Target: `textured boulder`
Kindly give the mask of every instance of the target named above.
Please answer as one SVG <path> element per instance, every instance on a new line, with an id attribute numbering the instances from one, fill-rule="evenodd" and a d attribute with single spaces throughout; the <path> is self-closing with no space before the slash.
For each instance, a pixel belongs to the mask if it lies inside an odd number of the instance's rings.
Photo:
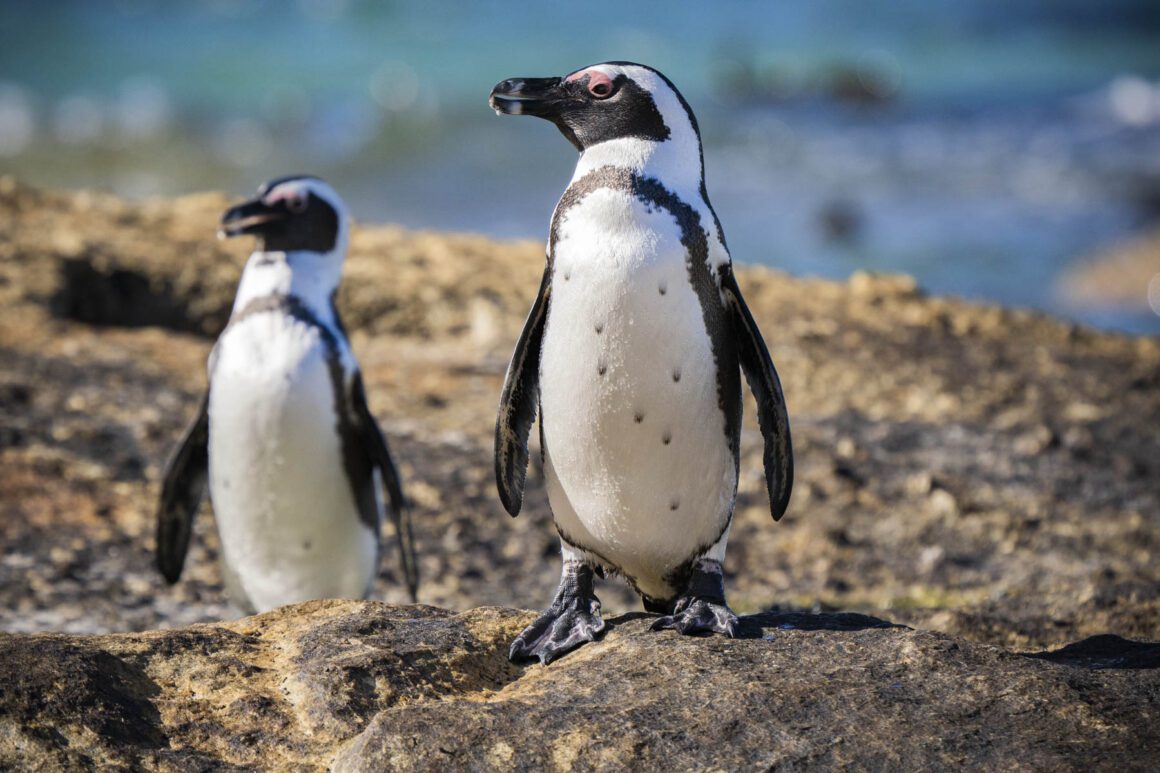
<path id="1" fill-rule="evenodd" d="M 750 405 L 741 444 L 741 487 L 725 570 L 731 602 L 742 613 L 781 604 L 887 612 L 895 620 L 1006 646 L 1040 650 L 1108 632 L 1139 639 L 1160 639 L 1160 342 L 1103 333 L 1029 313 L 923 296 L 911 278 L 854 275 L 847 283 L 795 278 L 770 270 L 742 266 L 737 277 L 777 361 L 793 423 L 797 477 L 789 512 L 777 525 L 770 521 L 761 472 L 761 444 Z M 152 565 L 153 515 L 160 471 L 205 385 L 205 356 L 228 311 L 248 244 L 213 239 L 227 197 L 216 193 L 135 203 L 100 194 L 43 191 L 0 177 L 0 492 L 0 631 L 130 631 L 215 620 L 230 614 L 222 594 L 211 508 L 199 520 L 182 584 L 165 588 Z M 423 601 L 456 610 L 484 604 L 528 608 L 546 604 L 555 588 L 557 543 L 535 460 L 521 518 L 507 518 L 495 493 L 491 454 L 495 409 L 504 370 L 544 265 L 542 244 L 356 226 L 339 301 L 363 368 L 369 402 L 391 438 L 415 512 Z M 612 615 L 641 608 L 624 584 L 605 583 L 598 592 Z M 388 602 L 405 600 L 393 563 L 385 562 L 378 592 Z"/>
<path id="2" fill-rule="evenodd" d="M 0 635 L 0 669 L 7 677 L 0 699 L 0 766 L 52 769 L 114 766 L 178 771 L 240 767 L 353 770 L 418 769 L 761 769 L 804 766 L 927 769 L 966 765 L 979 769 L 1143 768 L 1160 753 L 1160 646 L 1107 637 L 1061 652 L 1026 655 L 897 626 L 863 614 L 768 613 L 744 618 L 740 638 L 694 638 L 647 631 L 650 618 L 640 613 L 613 619 L 606 637 L 548 666 L 509 664 L 505 647 L 531 614 L 500 608 L 480 608 L 457 614 L 431 607 L 408 607 L 369 602 L 313 602 L 226 624 L 159 632 L 100 636 Z"/>
<path id="3" fill-rule="evenodd" d="M 181 584 L 166 588 L 153 567 L 153 516 L 160 469 L 204 387 L 204 358 L 228 311 L 247 245 L 212 239 L 225 199 L 220 193 L 134 203 L 99 194 L 41 191 L 0 177 L 0 544 L 0 753 L 0 768 L 82 769 L 105 766 L 150 769 L 458 767 L 830 767 L 1155 768 L 1160 615 L 1160 339 L 1108 334 L 1035 314 L 924 296 L 909 278 L 854 275 L 846 282 L 799 279 L 761 268 L 739 268 L 737 278 L 777 360 L 793 422 L 797 470 L 794 500 L 780 523 L 770 521 L 751 406 L 743 436 L 739 499 L 725 568 L 731 603 L 743 614 L 784 607 L 865 612 L 928 631 L 878 627 L 873 618 L 825 613 L 749 617 L 746 640 L 686 639 L 649 633 L 628 587 L 613 581 L 598 588 L 614 627 L 604 640 L 546 668 L 509 665 L 505 647 L 530 616 L 502 608 L 543 606 L 556 586 L 558 550 L 539 470 L 533 462 L 522 516 L 508 519 L 495 494 L 490 449 L 502 373 L 542 270 L 543 244 L 356 227 L 339 302 L 362 365 L 370 404 L 391 438 L 415 512 L 423 601 L 465 613 L 373 603 L 311 604 L 236 622 L 222 593 L 211 507 L 203 508 Z M 389 602 L 406 598 L 389 560 L 375 593 Z"/>

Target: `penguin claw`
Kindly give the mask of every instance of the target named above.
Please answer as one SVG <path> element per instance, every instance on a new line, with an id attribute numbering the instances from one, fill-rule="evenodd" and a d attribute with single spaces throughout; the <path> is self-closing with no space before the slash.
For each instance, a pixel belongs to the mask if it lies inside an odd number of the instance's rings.
<path id="1" fill-rule="evenodd" d="M 545 665 L 587 642 L 594 641 L 597 635 L 604 630 L 605 624 L 601 616 L 601 605 L 593 590 L 596 569 L 581 562 L 566 560 L 563 565 L 560 583 L 552 603 L 513 642 L 509 651 L 509 660 L 539 659 Z"/>
<path id="2" fill-rule="evenodd" d="M 603 631 L 606 625 L 601 616 L 599 601 L 593 597 L 586 610 L 579 603 L 566 606 L 558 606 L 554 604 L 546 610 L 513 641 L 509 651 L 509 659 L 513 661 L 532 659 L 537 659 L 544 665 L 588 642 L 594 641 L 597 635 Z"/>
<path id="3" fill-rule="evenodd" d="M 738 622 L 736 614 L 722 601 L 718 602 L 704 598 L 692 598 L 686 597 L 679 600 L 673 614 L 661 617 L 653 623 L 650 630 L 657 631 L 671 628 L 683 635 L 689 635 L 707 633 L 720 633 L 734 639 Z"/>

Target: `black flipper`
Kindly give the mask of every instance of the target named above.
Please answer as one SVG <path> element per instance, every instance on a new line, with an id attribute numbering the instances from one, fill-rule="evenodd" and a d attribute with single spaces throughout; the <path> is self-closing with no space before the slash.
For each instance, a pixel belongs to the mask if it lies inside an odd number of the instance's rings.
<path id="1" fill-rule="evenodd" d="M 368 406 L 360 373 L 355 373 L 351 385 L 350 407 L 354 422 L 353 428 L 360 439 L 364 451 L 380 471 L 383 487 L 387 497 L 391 519 L 395 530 L 401 568 L 413 603 L 416 599 L 419 581 L 412 526 L 411 513 L 403 494 L 401 481 L 384 436 Z"/>
<path id="2" fill-rule="evenodd" d="M 196 415 L 187 428 L 177 449 L 169 461 L 165 470 L 157 516 L 157 544 L 156 565 L 169 584 L 176 583 L 180 577 L 190 540 L 193 521 L 205 492 L 208 475 L 208 389 L 198 407 Z"/>
<path id="3" fill-rule="evenodd" d="M 738 346 L 739 359 L 751 390 L 756 397 L 759 424 L 764 440 L 764 464 L 771 511 L 774 521 L 779 520 L 788 507 L 793 481 L 793 455 L 788 415 L 780 382 L 773 363 L 761 334 L 743 298 L 730 265 L 721 265 L 720 270 L 721 287 L 730 310 Z"/>
<path id="4" fill-rule="evenodd" d="M 545 269 L 538 295 L 529 314 L 512 356 L 501 395 L 495 431 L 495 469 L 498 492 L 505 508 L 514 518 L 521 510 L 528 460 L 528 437 L 537 412 L 539 368 L 542 340 L 551 289 L 551 266 L 549 262 Z"/>

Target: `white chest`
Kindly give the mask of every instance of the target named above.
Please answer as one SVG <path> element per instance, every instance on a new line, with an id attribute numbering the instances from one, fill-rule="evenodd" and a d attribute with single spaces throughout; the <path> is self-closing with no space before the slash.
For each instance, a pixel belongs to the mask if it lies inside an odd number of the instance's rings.
<path id="1" fill-rule="evenodd" d="M 714 354 L 700 303 L 689 281 L 686 251 L 677 222 L 666 210 L 649 207 L 620 190 L 597 190 L 569 210 L 560 223 L 555 249 L 551 300 L 541 355 L 541 402 L 549 497 L 557 522 L 566 537 L 598 553 L 645 585 L 688 559 L 693 548 L 714 544 L 730 514 L 736 489 L 735 463 L 724 429 Z"/>
<path id="2" fill-rule="evenodd" d="M 225 561 L 237 587 L 232 589 L 258 611 L 315 597 L 363 597 L 377 567 L 377 536 L 359 521 L 357 508 L 342 461 L 340 441 L 336 431 L 334 390 L 324 344 L 317 329 L 273 312 L 254 315 L 229 328 L 219 343 L 210 396 L 210 488 Z"/>

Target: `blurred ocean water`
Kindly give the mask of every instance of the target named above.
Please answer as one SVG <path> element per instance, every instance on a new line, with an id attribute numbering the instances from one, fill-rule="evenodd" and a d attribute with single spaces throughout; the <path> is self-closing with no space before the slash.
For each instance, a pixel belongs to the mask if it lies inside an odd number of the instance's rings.
<path id="1" fill-rule="evenodd" d="M 1160 334 L 1160 317 L 1147 309 L 1144 285 L 1138 307 L 1085 311 L 1068 306 L 1055 290 L 1062 270 L 1108 244 L 1160 222 L 1160 9 L 1153 0 L 1021 0 L 899 0 L 886 5 L 847 0 L 722 1 L 710 4 L 642 3 L 357 2 L 353 0 L 23 2 L 0 0 L 0 168 L 42 185 L 102 188 L 133 196 L 222 188 L 242 196 L 268 177 L 299 170 L 331 179 L 363 221 L 541 239 L 576 158 L 571 147 L 544 121 L 496 118 L 485 103 L 492 84 L 511 75 L 558 75 L 599 60 L 629 59 L 652 64 L 670 75 L 696 109 L 703 131 L 709 189 L 736 260 L 840 279 L 857 269 L 911 272 L 928 290 L 1041 308 L 1103 326 Z"/>

